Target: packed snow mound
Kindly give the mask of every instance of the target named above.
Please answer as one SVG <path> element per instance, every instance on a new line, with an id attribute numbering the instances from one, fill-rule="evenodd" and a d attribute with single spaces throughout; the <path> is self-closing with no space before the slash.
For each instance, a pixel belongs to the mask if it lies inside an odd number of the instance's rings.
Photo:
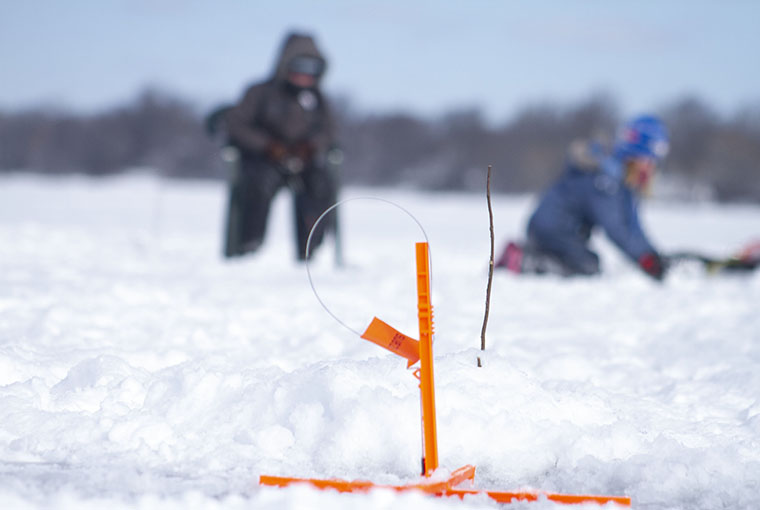
<path id="1" fill-rule="evenodd" d="M 461 501 L 382 491 L 366 495 L 343 495 L 300 487 L 280 489 L 258 487 L 259 474 L 368 480 L 396 485 L 416 481 L 420 467 L 419 389 L 404 360 L 356 337 L 375 315 L 410 336 L 417 337 L 413 243 L 424 237 L 418 225 L 397 209 L 376 201 L 353 200 L 340 209 L 345 266 L 337 268 L 330 238 L 311 263 L 314 286 L 326 307 L 349 328 L 339 325 L 314 298 L 303 264 L 296 263 L 290 199 L 285 193 L 276 199 L 265 248 L 254 256 L 227 262 L 220 255 L 225 191 L 221 183 L 166 181 L 141 175 L 107 179 L 0 177 L 0 500 L 4 508 L 278 508 L 410 508 L 423 509 L 463 508 Z M 586 279 L 495 274 L 485 354 L 479 351 L 489 252 L 488 217 L 484 195 L 348 189 L 343 197 L 370 195 L 401 204 L 418 219 L 430 241 L 435 315 L 435 369 L 440 463 L 447 470 L 474 463 L 478 488 L 501 490 L 523 489 L 631 496 L 635 509 L 757 509 L 760 484 L 760 274 L 710 276 L 698 267 L 677 267 L 662 285 L 648 280 L 603 238 L 593 239 L 603 258 L 603 276 Z M 664 252 L 687 248 L 724 256 L 760 234 L 760 206 L 644 203 L 643 223 Z M 520 236 L 534 197 L 496 196 L 493 203 L 497 245 Z M 545 501 L 513 504 L 510 508 L 550 509 L 560 505 Z M 467 508 L 495 508 L 485 497 L 471 497 Z"/>

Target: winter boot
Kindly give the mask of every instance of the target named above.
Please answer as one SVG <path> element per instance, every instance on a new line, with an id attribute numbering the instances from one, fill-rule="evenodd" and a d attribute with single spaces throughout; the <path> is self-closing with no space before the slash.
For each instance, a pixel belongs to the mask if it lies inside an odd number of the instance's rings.
<path id="1" fill-rule="evenodd" d="M 512 241 L 510 241 L 507 245 L 499 259 L 495 264 L 495 268 L 502 268 L 514 273 L 521 273 L 522 271 L 523 252 L 524 252 L 522 245 Z"/>
<path id="2" fill-rule="evenodd" d="M 502 268 L 514 273 L 531 274 L 555 274 L 564 276 L 568 276 L 575 273 L 555 256 L 539 249 L 532 242 L 520 243 L 510 241 L 507 245 L 498 261 L 496 263 L 494 268 Z"/>

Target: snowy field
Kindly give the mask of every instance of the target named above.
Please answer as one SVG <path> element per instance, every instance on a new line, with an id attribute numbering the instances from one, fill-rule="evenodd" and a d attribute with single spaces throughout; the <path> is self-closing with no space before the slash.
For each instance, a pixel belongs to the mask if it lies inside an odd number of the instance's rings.
<path id="1" fill-rule="evenodd" d="M 340 495 L 306 488 L 259 488 L 259 474 L 371 480 L 380 483 L 410 483 L 419 477 L 419 391 L 404 361 L 361 339 L 333 319 L 314 297 L 303 265 L 294 262 L 289 197 L 282 194 L 276 202 L 264 251 L 231 263 L 219 257 L 224 189 L 220 183 L 168 182 L 140 175 L 104 180 L 0 177 L 0 509 L 386 509 L 496 508 L 485 496 L 454 500 L 380 491 L 367 495 Z M 605 276 L 589 279 L 495 275 L 484 367 L 476 368 L 483 316 L 489 243 L 485 196 L 350 189 L 343 196 L 373 195 L 394 201 L 412 213 L 424 227 L 431 244 L 436 325 L 435 362 L 439 455 L 444 470 L 476 464 L 476 487 L 497 490 L 538 489 L 555 492 L 627 495 L 636 509 L 756 509 L 760 503 L 760 274 L 712 277 L 696 267 L 680 266 L 661 286 L 645 278 L 601 238 L 595 241 L 603 257 Z M 375 315 L 416 338 L 413 243 L 422 239 L 417 225 L 399 210 L 380 201 L 351 201 L 341 209 L 346 267 L 336 270 L 332 242 L 325 243 L 312 265 L 313 281 L 325 305 L 349 327 L 361 332 Z M 643 221 L 663 251 L 691 248 L 721 256 L 760 236 L 760 207 L 652 202 L 645 205 Z M 520 234 L 533 197 L 494 197 L 497 247 Z M 562 508 L 545 500 L 505 506 L 524 509 Z"/>

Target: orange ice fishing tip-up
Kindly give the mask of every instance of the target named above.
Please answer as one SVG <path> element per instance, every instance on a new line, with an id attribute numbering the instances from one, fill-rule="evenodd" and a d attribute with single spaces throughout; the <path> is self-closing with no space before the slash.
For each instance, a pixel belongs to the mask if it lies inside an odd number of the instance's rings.
<path id="1" fill-rule="evenodd" d="M 503 491 L 479 490 L 472 488 L 475 474 L 475 466 L 467 465 L 451 472 L 447 477 L 433 476 L 438 466 L 437 436 L 435 406 L 432 346 L 433 324 L 432 304 L 430 298 L 429 248 L 427 243 L 416 243 L 416 253 L 419 341 L 402 334 L 386 323 L 375 317 L 361 337 L 389 350 L 407 360 L 409 368 L 419 360 L 421 366 L 413 372 L 420 384 L 422 429 L 422 478 L 416 483 L 400 486 L 375 484 L 369 481 L 355 480 L 297 478 L 261 475 L 259 481 L 261 485 L 284 487 L 296 483 L 308 484 L 319 489 L 332 489 L 341 492 L 366 492 L 376 488 L 390 489 L 400 492 L 417 490 L 435 496 L 456 496 L 461 499 L 468 495 L 484 494 L 501 504 L 516 501 L 536 501 L 542 498 L 559 503 L 572 504 L 589 503 L 606 504 L 610 502 L 630 507 L 631 498 L 620 496 L 571 495 L 535 491 L 507 492 Z M 459 486 L 469 481 L 467 489 Z"/>

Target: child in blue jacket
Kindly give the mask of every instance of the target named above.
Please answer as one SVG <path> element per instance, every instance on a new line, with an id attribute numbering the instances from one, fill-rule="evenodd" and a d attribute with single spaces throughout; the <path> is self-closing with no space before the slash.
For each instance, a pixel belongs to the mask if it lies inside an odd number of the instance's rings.
<path id="1" fill-rule="evenodd" d="M 599 226 L 617 246 L 648 275 L 658 280 L 663 278 L 666 269 L 662 259 L 645 234 L 640 224 L 637 210 L 639 196 L 646 193 L 650 187 L 655 167 L 668 152 L 668 133 L 662 122 L 656 117 L 645 115 L 632 119 L 622 127 L 611 154 L 606 153 L 600 144 L 592 142 L 576 142 L 571 145 L 566 169 L 560 178 L 544 194 L 529 221 L 527 230 L 528 240 L 522 245 L 512 242 L 507 245 L 496 266 L 520 273 L 558 273 L 564 275 L 594 275 L 600 272 L 599 256 L 588 247 L 592 230 Z"/>

